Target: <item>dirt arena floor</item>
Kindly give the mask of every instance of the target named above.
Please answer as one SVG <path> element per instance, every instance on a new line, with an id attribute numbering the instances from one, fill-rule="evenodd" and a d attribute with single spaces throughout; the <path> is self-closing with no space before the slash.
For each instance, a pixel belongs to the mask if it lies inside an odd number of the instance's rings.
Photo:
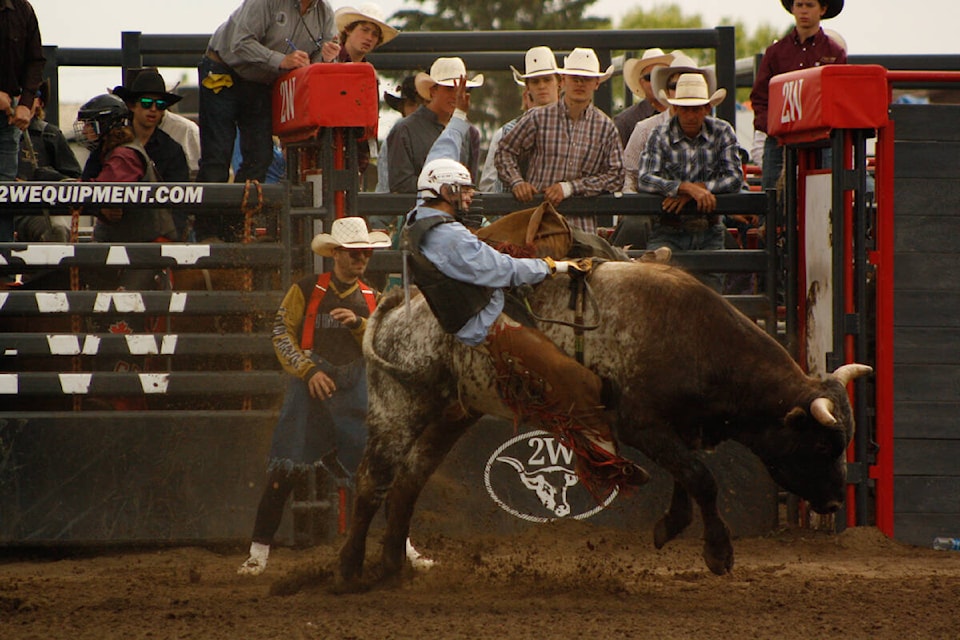
<path id="1" fill-rule="evenodd" d="M 241 549 L 170 548 L 50 557 L 8 553 L 0 558 L 0 638 L 73 639 L 193 638 L 202 639 L 495 639 L 594 638 L 751 638 L 806 639 L 822 637 L 920 639 L 960 638 L 960 553 L 917 548 L 888 540 L 872 528 L 852 529 L 838 535 L 798 529 L 735 541 L 736 565 L 731 576 L 713 577 L 701 562 L 699 540 L 679 539 L 658 552 L 647 537 L 577 522 L 539 526 L 512 537 L 433 538 L 417 541 L 438 563 L 431 571 L 408 576 L 399 586 L 350 595 L 331 595 L 329 573 L 336 550 L 333 545 L 302 550 L 276 549 L 266 574 L 255 578 L 237 576 L 236 569 L 246 556 Z"/>

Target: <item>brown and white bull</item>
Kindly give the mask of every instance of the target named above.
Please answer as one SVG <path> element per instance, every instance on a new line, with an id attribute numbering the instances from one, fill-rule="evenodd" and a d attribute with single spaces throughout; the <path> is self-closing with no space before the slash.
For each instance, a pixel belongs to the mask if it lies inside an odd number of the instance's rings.
<path id="1" fill-rule="evenodd" d="M 763 461 L 775 481 L 822 513 L 837 511 L 845 497 L 845 452 L 855 427 L 845 384 L 872 371 L 867 365 L 846 365 L 824 380 L 807 376 L 778 343 L 716 293 L 680 269 L 654 263 L 607 262 L 589 276 L 592 293 L 603 311 L 599 329 L 585 333 L 585 363 L 599 375 L 616 381 L 620 390 L 616 429 L 619 439 L 641 451 L 675 478 L 671 507 L 655 525 L 655 545 L 660 548 L 683 531 L 692 521 L 691 497 L 699 505 L 704 525 L 703 559 L 716 575 L 731 571 L 734 557 L 729 530 L 717 510 L 718 483 L 696 452 L 728 439 L 743 443 Z M 484 352 L 463 346 L 441 330 L 421 296 L 414 296 L 407 306 L 397 294 L 381 302 L 369 323 L 364 343 L 369 379 L 369 441 L 358 472 L 355 510 L 346 541 L 340 552 L 340 576 L 343 587 L 356 585 L 361 574 L 369 525 L 385 497 L 389 506 L 380 564 L 380 578 L 399 573 L 412 513 L 420 491 L 457 439 L 484 414 L 512 417 L 496 395 L 493 368 Z M 530 296 L 537 316 L 574 321 L 566 276 L 542 282 Z M 540 327 L 564 350 L 574 353 L 574 332 L 568 327 L 553 324 Z"/>

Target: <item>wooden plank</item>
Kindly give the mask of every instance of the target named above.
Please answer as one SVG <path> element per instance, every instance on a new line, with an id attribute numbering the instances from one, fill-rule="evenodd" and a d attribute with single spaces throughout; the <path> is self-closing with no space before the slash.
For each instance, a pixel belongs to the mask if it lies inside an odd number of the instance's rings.
<path id="1" fill-rule="evenodd" d="M 270 395 L 282 393 L 286 379 L 282 371 L 225 372 L 221 371 L 197 372 L 175 371 L 164 373 L 105 372 L 82 373 L 64 372 L 33 372 L 0 374 L 0 399 L 4 394 L 27 397 L 83 395 L 138 396 L 150 395 L 195 397 L 214 395 L 219 396 L 249 394 Z"/>
<path id="2" fill-rule="evenodd" d="M 899 105 L 895 104 L 890 107 L 891 117 L 895 122 L 894 129 L 896 142 L 911 140 L 960 141 L 960 106 L 943 104 L 913 105 Z"/>
<path id="3" fill-rule="evenodd" d="M 123 309 L 122 314 L 175 315 L 232 315 L 266 313 L 272 317 L 284 296 L 281 292 L 196 291 L 185 292 L 171 291 L 119 292 L 115 291 L 63 291 L 53 292 L 11 291 L 0 293 L 0 316 L 62 316 L 72 314 L 88 315 L 103 314 L 118 314 L 117 308 Z"/>
<path id="4" fill-rule="evenodd" d="M 957 215 L 960 210 L 960 181 L 953 179 L 934 179 L 926 176 L 912 177 L 906 177 L 896 176 L 894 180 L 894 194 L 895 226 L 899 225 L 902 218 L 915 215 L 929 215 L 938 214 L 952 216 Z"/>
<path id="5" fill-rule="evenodd" d="M 940 402 L 957 398 L 960 387 L 960 364 L 944 365 L 922 364 L 924 365 L 897 365 L 894 383 L 894 398 L 897 403 L 905 401 L 922 402 Z"/>
<path id="6" fill-rule="evenodd" d="M 67 334 L 15 333 L 0 333 L 0 354 L 6 356 L 2 364 L 16 364 L 15 358 L 21 356 L 56 356 L 71 357 L 78 354 L 89 357 L 111 355 L 115 356 L 158 355 L 168 356 L 185 355 L 266 355 L 274 353 L 270 333 L 232 334 L 206 333 L 174 334 L 137 334 L 133 335 L 95 334 L 77 335 Z"/>
<path id="7" fill-rule="evenodd" d="M 895 476 L 894 485 L 894 513 L 937 514 L 952 514 L 960 520 L 960 476 L 901 476 Z"/>
<path id="8" fill-rule="evenodd" d="M 71 266 L 102 266 L 122 264 L 138 267 L 213 268 L 279 267 L 284 249 L 279 245 L 271 243 L 238 244 L 234 243 L 211 244 L 145 243 L 122 245 L 103 243 L 56 244 L 52 243 L 1 243 L 0 248 L 0 266 L 15 271 L 30 267 Z"/>
<path id="9" fill-rule="evenodd" d="M 932 295 L 930 290 L 912 289 L 895 289 L 895 297 L 894 326 L 923 327 L 960 327 L 960 315 L 958 315 L 958 306 L 957 295 Z"/>
<path id="10" fill-rule="evenodd" d="M 960 251 L 953 253 L 937 253 L 932 251 L 921 253 L 905 253 L 895 255 L 894 263 L 895 267 L 894 282 L 894 289 L 907 289 L 942 292 L 953 292 L 952 298 L 960 311 L 960 280 L 947 276 L 954 273 L 960 273 Z M 954 223 L 960 230 L 960 219 Z M 959 236 L 954 239 L 954 243 L 960 240 Z"/>
<path id="11" fill-rule="evenodd" d="M 940 142 L 932 143 L 924 141 L 913 142 L 909 141 L 899 142 L 895 143 L 895 176 L 899 178 L 910 177 L 917 177 L 955 179 L 960 172 L 960 142 Z"/>
<path id="12" fill-rule="evenodd" d="M 960 537 L 960 514 L 936 514 L 903 512 L 896 512 L 894 516 L 894 538 L 902 542 L 928 548 L 932 547 L 932 542 L 935 537 Z"/>
<path id="13" fill-rule="evenodd" d="M 960 253 L 960 234 L 944 233 L 945 229 L 960 227 L 960 216 L 954 215 L 900 215 L 901 211 L 897 208 L 894 235 L 895 268 L 899 270 L 901 257 L 910 253 Z M 960 212 L 960 197 L 951 209 L 941 209 L 940 213 L 948 213 L 953 210 Z"/>
<path id="14" fill-rule="evenodd" d="M 944 439 L 960 437 L 960 431 L 957 424 L 957 417 L 960 413 L 960 402 L 947 400 L 938 402 L 921 402 L 903 401 L 897 402 L 894 408 L 894 437 L 913 438 L 939 438 Z"/>
<path id="15" fill-rule="evenodd" d="M 894 448 L 894 471 L 895 475 L 916 476 L 960 476 L 960 432 L 952 439 L 919 439 L 896 437 Z M 960 504 L 960 496 L 954 496 L 955 500 Z"/>
<path id="16" fill-rule="evenodd" d="M 898 327 L 894 327 L 894 361 L 896 365 L 907 364 L 947 364 L 960 362 L 960 328 L 924 327 Z"/>

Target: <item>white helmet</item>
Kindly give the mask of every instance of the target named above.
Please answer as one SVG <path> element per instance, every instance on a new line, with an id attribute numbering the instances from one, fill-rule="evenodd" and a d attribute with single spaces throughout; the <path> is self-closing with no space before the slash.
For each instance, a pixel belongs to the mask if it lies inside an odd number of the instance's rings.
<path id="1" fill-rule="evenodd" d="M 455 185 L 459 187 L 454 191 L 459 191 L 460 186 L 467 186 L 474 187 L 469 170 L 462 164 L 454 160 L 445 158 L 440 158 L 428 162 L 423 168 L 418 178 L 417 186 L 419 197 L 428 199 L 441 197 L 441 186 L 446 185 Z"/>

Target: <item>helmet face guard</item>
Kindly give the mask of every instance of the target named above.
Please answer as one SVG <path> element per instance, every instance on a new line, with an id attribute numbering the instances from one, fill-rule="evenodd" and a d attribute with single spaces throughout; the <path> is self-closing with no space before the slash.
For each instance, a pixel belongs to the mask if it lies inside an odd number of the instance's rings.
<path id="1" fill-rule="evenodd" d="M 74 125 L 74 131 L 78 140 L 89 149 L 96 148 L 103 136 L 113 129 L 127 124 L 130 114 L 128 107 L 120 98 L 112 94 L 102 94 L 85 103 L 78 111 L 77 119 Z"/>

